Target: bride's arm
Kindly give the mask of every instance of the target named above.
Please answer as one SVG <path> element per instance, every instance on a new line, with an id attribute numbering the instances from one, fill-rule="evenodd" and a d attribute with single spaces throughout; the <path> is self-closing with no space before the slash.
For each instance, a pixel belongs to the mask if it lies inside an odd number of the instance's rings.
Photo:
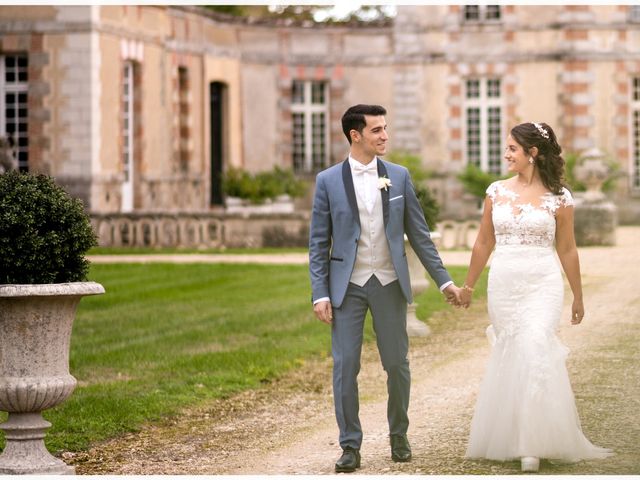
<path id="1" fill-rule="evenodd" d="M 484 210 L 479 231 L 473 247 L 470 263 L 465 282 L 466 285 L 472 289 L 487 263 L 495 245 L 495 234 L 492 219 L 492 202 L 491 198 L 487 196 L 484 203 Z"/>
<path id="2" fill-rule="evenodd" d="M 568 280 L 574 298 L 572 306 L 572 314 L 571 321 L 574 325 L 580 323 L 584 315 L 583 300 L 579 259 L 574 234 L 574 206 L 565 206 L 558 208 L 556 215 L 556 249 L 558 256 Z"/>

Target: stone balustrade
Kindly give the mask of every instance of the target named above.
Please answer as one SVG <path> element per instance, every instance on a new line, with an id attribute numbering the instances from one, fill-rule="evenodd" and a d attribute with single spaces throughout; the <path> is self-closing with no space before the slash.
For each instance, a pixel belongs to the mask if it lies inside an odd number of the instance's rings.
<path id="1" fill-rule="evenodd" d="M 449 220 L 438 222 L 436 231 L 440 234 L 440 238 L 433 240 L 437 247 L 442 250 L 471 249 L 473 246 L 480 226 L 480 222 L 476 220 L 459 221 Z"/>
<path id="2" fill-rule="evenodd" d="M 267 214 L 228 213 L 220 212 L 186 213 L 135 212 L 131 213 L 91 214 L 92 225 L 98 236 L 100 246 L 111 247 L 188 248 L 201 249 L 229 247 L 306 246 L 308 241 L 309 212 Z M 433 240 L 440 249 L 446 250 L 457 249 L 468 249 L 472 247 L 479 228 L 479 222 L 474 220 L 466 221 L 450 221 L 439 222 L 436 230 L 441 235 Z"/>
<path id="3" fill-rule="evenodd" d="M 91 220 L 94 230 L 98 236 L 99 245 L 107 247 L 150 247 L 154 248 L 173 247 L 196 248 L 216 248 L 224 245 L 223 220 L 218 216 L 206 213 L 157 213 L 139 213 L 91 214 Z"/>

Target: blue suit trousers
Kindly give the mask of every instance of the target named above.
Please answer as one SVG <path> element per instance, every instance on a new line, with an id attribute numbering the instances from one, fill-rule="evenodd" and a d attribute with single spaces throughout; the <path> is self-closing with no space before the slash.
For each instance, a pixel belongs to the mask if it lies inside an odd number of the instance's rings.
<path id="1" fill-rule="evenodd" d="M 333 309 L 332 340 L 334 398 L 336 417 L 340 432 L 339 440 L 342 448 L 349 447 L 359 449 L 362 442 L 362 430 L 359 417 L 359 398 L 357 377 L 360 370 L 360 362 L 364 324 L 367 311 L 371 311 L 378 349 L 383 367 L 387 374 L 387 385 L 388 395 L 387 414 L 390 434 L 406 434 L 409 424 L 407 412 L 409 403 L 410 387 L 410 374 L 408 358 L 409 343 L 406 328 L 406 315 L 407 303 L 397 280 L 383 287 L 374 274 L 363 287 L 349 283 L 344 301 L 340 307 Z"/>

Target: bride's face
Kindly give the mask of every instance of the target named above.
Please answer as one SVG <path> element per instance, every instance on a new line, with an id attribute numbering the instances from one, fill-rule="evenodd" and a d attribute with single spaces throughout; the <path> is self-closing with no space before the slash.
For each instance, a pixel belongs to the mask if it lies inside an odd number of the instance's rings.
<path id="1" fill-rule="evenodd" d="M 529 162 L 529 155 L 525 152 L 523 147 L 514 140 L 510 134 L 507 139 L 507 145 L 505 151 L 504 158 L 507 163 L 507 172 L 518 173 L 523 172 L 526 168 L 532 166 Z"/>

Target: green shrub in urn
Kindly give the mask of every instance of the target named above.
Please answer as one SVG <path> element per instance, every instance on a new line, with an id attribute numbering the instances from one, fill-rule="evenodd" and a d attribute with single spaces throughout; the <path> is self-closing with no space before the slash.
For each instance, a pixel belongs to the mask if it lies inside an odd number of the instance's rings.
<path id="1" fill-rule="evenodd" d="M 84 210 L 82 202 L 69 196 L 51 177 L 11 171 L 0 176 L 0 284 L 40 284 L 77 282 L 86 280 L 89 264 L 85 257 L 86 252 L 98 243 L 88 216 Z"/>

